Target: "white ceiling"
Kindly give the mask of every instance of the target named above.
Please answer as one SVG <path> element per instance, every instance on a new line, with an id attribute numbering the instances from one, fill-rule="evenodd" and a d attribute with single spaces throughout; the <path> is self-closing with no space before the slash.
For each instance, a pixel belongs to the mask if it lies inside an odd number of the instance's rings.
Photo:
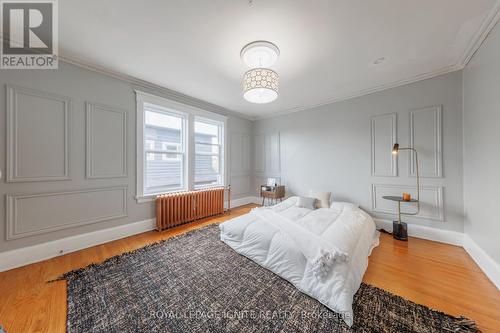
<path id="1" fill-rule="evenodd" d="M 496 0 L 293 0 L 254 0 L 252 7 L 247 0 L 151 0 L 147 1 L 127 0 L 59 0 L 60 53 L 64 57 L 101 67 L 156 84 L 252 117 L 262 117 L 306 108 L 389 87 L 461 68 L 495 17 L 498 5 Z M 242 47 L 253 40 L 268 40 L 278 45 L 282 54 L 273 69 L 280 74 L 280 92 L 278 100 L 266 105 L 255 105 L 243 100 L 241 82 L 246 68 L 239 56 Z M 381 57 L 387 58 L 382 64 L 374 65 L 374 61 Z"/>

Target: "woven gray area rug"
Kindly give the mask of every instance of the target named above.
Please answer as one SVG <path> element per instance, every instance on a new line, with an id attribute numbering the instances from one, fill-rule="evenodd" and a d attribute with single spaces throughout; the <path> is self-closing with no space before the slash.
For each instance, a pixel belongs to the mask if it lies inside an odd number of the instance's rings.
<path id="1" fill-rule="evenodd" d="M 354 313 L 354 326 L 350 329 L 337 315 L 315 300 L 303 294 L 282 278 L 238 254 L 219 240 L 219 226 L 213 225 L 109 259 L 102 263 L 67 273 L 62 277 L 68 280 L 68 304 L 67 327 L 68 332 L 264 332 L 477 332 L 473 322 L 464 318 L 457 318 L 414 303 L 364 283 L 355 296 Z"/>

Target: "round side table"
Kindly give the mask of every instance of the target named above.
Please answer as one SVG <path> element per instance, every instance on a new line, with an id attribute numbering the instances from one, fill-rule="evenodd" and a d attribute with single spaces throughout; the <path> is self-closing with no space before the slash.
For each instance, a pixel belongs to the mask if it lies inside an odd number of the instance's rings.
<path id="1" fill-rule="evenodd" d="M 405 200 L 400 196 L 383 196 L 382 198 L 387 200 L 394 201 L 398 203 L 398 220 L 393 222 L 393 237 L 399 240 L 406 241 L 408 240 L 407 223 L 401 221 L 401 216 L 407 214 L 401 211 L 401 202 L 410 203 L 416 203 L 419 201 L 415 199 Z M 413 213 L 408 215 L 414 215 Z"/>

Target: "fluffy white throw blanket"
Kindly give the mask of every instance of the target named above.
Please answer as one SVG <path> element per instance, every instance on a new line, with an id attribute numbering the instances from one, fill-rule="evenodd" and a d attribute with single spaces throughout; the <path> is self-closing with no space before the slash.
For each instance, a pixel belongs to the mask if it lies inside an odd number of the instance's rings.
<path id="1" fill-rule="evenodd" d="M 311 264 L 311 268 L 312 272 L 317 279 L 321 280 L 327 277 L 336 262 L 346 262 L 348 259 L 348 255 L 329 244 L 315 234 L 268 208 L 255 208 L 250 212 L 262 220 L 277 228 L 292 239 L 300 251 L 307 259 Z"/>

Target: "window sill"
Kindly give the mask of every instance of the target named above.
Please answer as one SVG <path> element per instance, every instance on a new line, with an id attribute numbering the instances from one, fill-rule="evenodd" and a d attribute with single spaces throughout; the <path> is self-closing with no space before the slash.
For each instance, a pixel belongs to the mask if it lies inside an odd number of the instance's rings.
<path id="1" fill-rule="evenodd" d="M 163 192 L 155 194 L 147 195 L 141 195 L 143 196 L 136 195 L 135 198 L 138 204 L 139 203 L 153 202 L 155 201 L 157 196 L 159 195 L 171 193 L 176 193 L 185 191 L 189 191 L 185 189 L 180 189 L 175 191 L 167 192 Z M 206 186 L 202 187 L 195 187 L 194 190 L 195 191 L 206 189 L 215 188 L 225 187 L 225 186 L 221 184 L 217 184 L 217 185 Z"/>
<path id="2" fill-rule="evenodd" d="M 144 196 L 136 196 L 135 198 L 137 202 L 138 203 L 142 203 L 151 202 L 155 201 L 156 197 L 156 195 L 148 195 Z"/>
<path id="3" fill-rule="evenodd" d="M 216 184 L 218 185 L 212 185 L 204 186 L 194 187 L 194 191 L 202 190 L 207 189 L 216 188 L 225 187 L 225 186 L 221 184 Z"/>

